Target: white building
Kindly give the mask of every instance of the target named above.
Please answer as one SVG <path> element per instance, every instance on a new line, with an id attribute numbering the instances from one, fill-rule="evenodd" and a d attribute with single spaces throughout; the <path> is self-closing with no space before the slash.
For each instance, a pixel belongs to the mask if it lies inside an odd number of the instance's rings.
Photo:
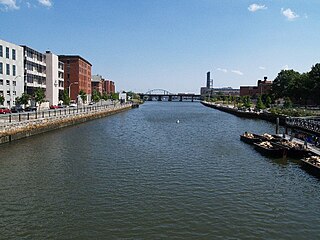
<path id="1" fill-rule="evenodd" d="M 22 46 L 24 50 L 24 61 L 25 75 L 24 73 L 25 81 L 25 90 L 29 95 L 33 95 L 34 91 L 38 88 L 46 89 L 46 66 L 45 55 L 31 48 L 26 46 Z"/>
<path id="2" fill-rule="evenodd" d="M 15 101 L 16 97 L 21 95 L 24 91 L 24 77 L 23 52 L 23 48 L 17 45 L 5 41 L 0 39 L 0 95 L 4 96 L 5 99 L 3 105 L 6 107 L 10 107 L 15 105 Z"/>
<path id="3" fill-rule="evenodd" d="M 47 51 L 45 55 L 46 63 L 46 98 L 49 102 L 50 105 L 58 105 L 59 101 L 59 95 L 62 96 L 64 89 L 64 63 L 60 61 L 59 62 L 58 56 L 54 54 L 49 51 Z"/>

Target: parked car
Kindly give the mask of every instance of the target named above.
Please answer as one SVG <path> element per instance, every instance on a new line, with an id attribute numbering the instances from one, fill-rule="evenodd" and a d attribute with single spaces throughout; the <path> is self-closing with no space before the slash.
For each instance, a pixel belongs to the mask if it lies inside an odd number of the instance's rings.
<path id="1" fill-rule="evenodd" d="M 4 107 L 0 107 L 0 114 L 10 114 L 11 112 L 12 111 L 8 108 Z"/>
<path id="2" fill-rule="evenodd" d="M 70 103 L 69 107 L 77 107 L 77 104 L 75 103 Z"/>
<path id="3" fill-rule="evenodd" d="M 52 105 L 51 104 L 50 109 L 57 109 L 60 108 L 56 105 Z"/>
<path id="4" fill-rule="evenodd" d="M 12 108 L 11 106 L 11 112 L 13 113 L 17 113 L 22 112 L 25 110 L 21 107 L 23 106 L 13 106 Z"/>
<path id="5" fill-rule="evenodd" d="M 58 108 L 66 108 L 67 106 L 62 104 L 58 104 Z"/>
<path id="6" fill-rule="evenodd" d="M 37 111 L 37 107 L 29 107 L 31 106 L 27 107 L 24 109 L 26 112 L 34 111 Z"/>

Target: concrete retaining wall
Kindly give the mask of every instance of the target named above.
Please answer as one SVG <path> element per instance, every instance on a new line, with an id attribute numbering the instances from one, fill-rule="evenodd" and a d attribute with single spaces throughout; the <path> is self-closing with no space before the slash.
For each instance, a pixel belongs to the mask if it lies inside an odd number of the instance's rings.
<path id="1" fill-rule="evenodd" d="M 8 125 L 5 129 L 0 132 L 0 144 L 9 142 L 20 139 L 39 134 L 54 130 L 73 125 L 81 123 L 95 119 L 104 117 L 124 111 L 131 109 L 133 105 L 127 105 L 111 109 L 107 109 L 97 112 L 90 112 L 82 113 L 75 115 L 68 115 L 49 118 L 32 120 Z"/>

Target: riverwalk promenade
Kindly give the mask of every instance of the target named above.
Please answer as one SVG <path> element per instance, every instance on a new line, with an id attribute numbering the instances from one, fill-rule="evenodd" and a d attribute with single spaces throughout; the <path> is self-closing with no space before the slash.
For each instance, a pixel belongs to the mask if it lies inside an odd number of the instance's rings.
<path id="1" fill-rule="evenodd" d="M 11 114 L 2 115 L 0 118 L 0 144 L 16 140 L 34 135 L 57 129 L 69 126 L 83 122 L 107 116 L 113 114 L 130 109 L 135 106 L 130 103 L 122 104 L 116 103 L 114 104 L 109 104 L 66 108 L 32 112 Z"/>

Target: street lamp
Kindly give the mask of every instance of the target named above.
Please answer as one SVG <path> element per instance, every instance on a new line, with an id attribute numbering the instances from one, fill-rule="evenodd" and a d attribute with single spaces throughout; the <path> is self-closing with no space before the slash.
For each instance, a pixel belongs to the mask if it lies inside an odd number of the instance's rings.
<path id="1" fill-rule="evenodd" d="M 73 84 L 77 85 L 78 83 L 79 82 L 74 82 L 72 83 L 70 83 L 68 89 L 69 97 L 70 99 L 70 95 L 71 87 Z"/>

